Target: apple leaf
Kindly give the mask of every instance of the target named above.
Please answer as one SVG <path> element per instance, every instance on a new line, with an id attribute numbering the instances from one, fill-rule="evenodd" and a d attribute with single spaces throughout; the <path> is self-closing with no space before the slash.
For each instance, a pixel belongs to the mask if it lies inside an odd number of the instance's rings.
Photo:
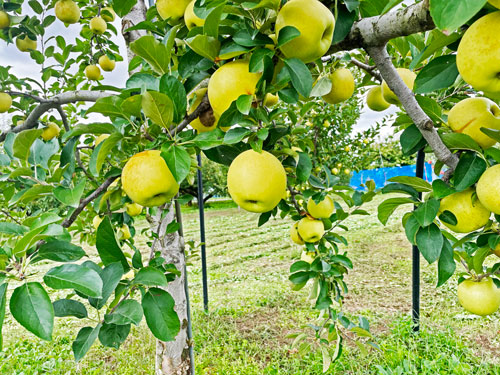
<path id="1" fill-rule="evenodd" d="M 55 241 L 50 241 L 43 244 L 39 249 L 37 256 L 42 259 L 46 259 L 58 262 L 71 262 L 80 260 L 84 256 L 86 255 L 85 251 L 80 247 L 69 242 L 57 240 Z"/>
<path id="2" fill-rule="evenodd" d="M 177 314 L 174 309 L 175 301 L 169 293 L 159 288 L 150 288 L 148 292 L 146 292 L 142 300 L 142 305 L 147 324 L 154 336 L 162 341 L 173 341 L 180 329 L 180 322 Z"/>
<path id="3" fill-rule="evenodd" d="M 118 96 L 109 96 L 102 98 L 98 99 L 95 104 L 88 109 L 86 113 L 99 113 L 105 116 L 112 117 L 112 118 L 116 117 L 129 118 L 124 115 L 123 111 L 121 106 L 123 102 L 122 98 Z M 110 128 L 112 127 L 108 125 Z"/>
<path id="4" fill-rule="evenodd" d="M 160 92 L 165 94 L 169 97 L 173 104 L 173 122 L 178 123 L 182 121 L 186 113 L 187 103 L 187 96 L 185 88 L 179 80 L 173 76 L 167 75 L 163 75 L 160 80 L 159 89 Z"/>
<path id="5" fill-rule="evenodd" d="M 43 279 L 46 285 L 56 290 L 63 289 L 73 289 L 87 296 L 98 298 L 102 296 L 102 290 L 103 284 L 101 279 L 95 271 L 87 267 L 75 264 L 64 264 L 64 265 L 52 268 L 45 275 Z"/>
<path id="6" fill-rule="evenodd" d="M 299 30 L 293 26 L 286 26 L 280 30 L 279 33 L 277 43 L 277 48 L 279 48 L 286 44 L 292 40 L 300 36 L 301 34 Z"/>
<path id="7" fill-rule="evenodd" d="M 468 152 L 463 154 L 460 158 L 459 162 L 454 173 L 454 186 L 457 191 L 463 191 L 477 182 L 487 167 L 486 161 L 475 152 Z"/>
<path id="8" fill-rule="evenodd" d="M 427 93 L 452 86 L 459 74 L 456 64 L 456 55 L 447 55 L 445 56 L 440 56 L 434 59 L 421 70 L 416 78 L 414 92 L 420 94 Z"/>
<path id="9" fill-rule="evenodd" d="M 120 1 L 116 1 L 112 2 L 114 10 L 119 17 L 123 17 L 129 13 L 132 8 L 137 2 L 137 0 L 122 0 Z"/>
<path id="10" fill-rule="evenodd" d="M 464 24 L 483 8 L 487 1 L 488 0 L 456 0 L 452 1 L 446 0 L 430 0 L 430 13 L 437 27 L 441 30 L 451 31 L 455 30 Z"/>
<path id="11" fill-rule="evenodd" d="M 148 35 L 149 36 L 144 36 L 135 41 L 130 44 L 130 47 L 133 52 L 147 61 L 155 71 L 161 74 L 166 74 L 168 71 L 170 61 L 171 53 L 167 46 L 159 42 L 154 36 Z"/>
<path id="12" fill-rule="evenodd" d="M 171 99 L 166 95 L 162 93 L 153 91 L 148 91 L 142 94 L 142 104 L 143 110 L 146 116 L 150 118 L 153 122 L 160 126 L 164 128 L 169 128 L 173 120 L 174 112 L 174 105 Z"/>
<path id="13" fill-rule="evenodd" d="M 426 227 L 421 227 L 418 231 L 416 235 L 416 245 L 418 246 L 419 250 L 423 256 L 427 261 L 430 264 L 437 260 L 440 256 L 441 251 L 444 243 L 444 238 L 438 226 L 434 223 Z"/>
<path id="14" fill-rule="evenodd" d="M 66 317 L 71 316 L 75 317 L 79 319 L 87 318 L 88 314 L 87 310 L 84 304 L 78 301 L 69 299 L 61 299 L 53 302 L 54 311 L 56 317 Z"/>
<path id="15" fill-rule="evenodd" d="M 191 49 L 199 55 L 208 59 L 215 62 L 215 58 L 219 55 L 221 44 L 219 40 L 210 36 L 204 35 L 197 35 L 197 36 L 187 39 L 186 38 L 186 42 Z"/>
<path id="16" fill-rule="evenodd" d="M 99 334 L 102 324 L 98 324 L 95 328 L 89 327 L 85 327 L 80 330 L 75 340 L 72 345 L 72 347 L 75 359 L 78 363 L 85 355 L 91 347 L 97 338 Z"/>
<path id="17" fill-rule="evenodd" d="M 312 170 L 312 163 L 310 158 L 308 154 L 303 152 L 299 152 L 299 160 L 297 165 L 296 172 L 298 180 L 304 182 L 308 180 Z"/>
<path id="18" fill-rule="evenodd" d="M 189 154 L 183 147 L 179 146 L 171 146 L 165 151 L 162 150 L 161 154 L 167 164 L 168 167 L 175 179 L 179 184 L 186 178 L 189 172 L 191 165 L 191 158 Z"/>
<path id="19" fill-rule="evenodd" d="M 107 215 L 102 221 L 99 226 L 97 230 L 96 245 L 97 250 L 102 261 L 105 266 L 115 262 L 120 262 L 126 272 L 130 268 L 126 258 L 121 249 L 119 245 L 112 227 L 111 222 Z"/>
<path id="20" fill-rule="evenodd" d="M 414 204 L 417 202 L 413 199 L 409 198 L 390 198 L 382 202 L 378 207 L 378 218 L 381 223 L 385 225 L 389 218 L 400 205 L 407 204 Z"/>
<path id="21" fill-rule="evenodd" d="M 40 137 L 43 131 L 42 129 L 31 129 L 22 131 L 15 137 L 13 145 L 13 156 L 14 156 L 22 160 L 27 160 L 29 155 L 31 146 L 38 137 Z"/>
<path id="22" fill-rule="evenodd" d="M 67 132 L 62 136 L 62 140 L 65 141 L 70 138 L 78 136 L 84 134 L 92 134 L 96 135 L 105 134 L 110 134 L 115 131 L 115 127 L 109 123 L 93 123 L 91 124 L 83 124 L 77 125 Z"/>
<path id="23" fill-rule="evenodd" d="M 290 76 L 293 86 L 297 91 L 299 93 L 306 98 L 308 98 L 310 94 L 312 89 L 313 79 L 310 71 L 304 63 L 300 59 L 295 58 L 283 60 Z"/>
<path id="24" fill-rule="evenodd" d="M 203 34 L 217 39 L 219 34 L 219 26 L 223 12 L 226 2 L 224 2 L 213 9 L 208 15 L 205 20 L 203 28 Z"/>
<path id="25" fill-rule="evenodd" d="M 57 200 L 66 205 L 72 207 L 78 207 L 79 202 L 84 190 L 86 181 L 85 177 L 72 189 L 64 188 L 63 186 L 59 186 L 54 189 L 53 193 Z"/>
<path id="26" fill-rule="evenodd" d="M 2 328 L 5 316 L 6 305 L 7 297 L 7 289 L 8 283 L 3 283 L 5 284 L 0 284 L 0 351 L 2 350 L 3 342 L 2 332 Z"/>
<path id="27" fill-rule="evenodd" d="M 347 3 L 345 4 L 338 4 L 338 14 L 336 18 L 334 33 L 333 37 L 332 44 L 336 44 L 344 40 L 351 30 L 352 27 L 357 18 L 357 13 L 354 9 L 350 9 Z"/>

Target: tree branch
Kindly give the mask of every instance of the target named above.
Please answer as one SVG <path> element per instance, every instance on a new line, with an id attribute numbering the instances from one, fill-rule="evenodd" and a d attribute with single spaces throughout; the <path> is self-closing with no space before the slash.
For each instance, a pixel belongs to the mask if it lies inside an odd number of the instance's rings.
<path id="1" fill-rule="evenodd" d="M 190 114 L 187 114 L 182 122 L 176 127 L 172 126 L 170 129 L 170 132 L 174 131 L 174 135 L 181 131 L 185 129 L 192 121 L 199 117 L 206 112 L 211 111 L 211 107 L 208 99 L 208 95 L 206 93 L 198 107 Z"/>
<path id="2" fill-rule="evenodd" d="M 66 114 L 63 109 L 61 105 L 58 105 L 56 108 L 59 113 L 60 114 L 63 125 L 66 131 L 69 131 L 70 129 L 68 119 Z"/>
<path id="3" fill-rule="evenodd" d="M 377 67 L 372 65 L 366 64 L 354 58 L 351 58 L 350 62 L 359 68 L 364 70 L 371 75 L 380 82 L 383 80 L 381 74 L 377 71 Z"/>
<path id="4" fill-rule="evenodd" d="M 35 95 L 21 92 L 15 91 L 4 91 L 8 94 L 12 96 L 23 96 L 28 97 L 38 102 L 45 102 L 46 100 L 46 99 L 39 97 Z"/>

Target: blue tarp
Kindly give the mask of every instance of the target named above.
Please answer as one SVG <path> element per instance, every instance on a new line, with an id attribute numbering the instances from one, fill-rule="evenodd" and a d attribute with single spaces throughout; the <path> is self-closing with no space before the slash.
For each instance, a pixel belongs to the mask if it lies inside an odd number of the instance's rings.
<path id="1" fill-rule="evenodd" d="M 350 182 L 350 186 L 358 190 L 365 190 L 365 188 L 359 185 L 363 184 L 370 179 L 375 182 L 377 189 L 384 187 L 390 178 L 398 176 L 415 176 L 416 170 L 416 165 L 410 165 L 406 166 L 381 168 L 367 170 L 363 170 L 358 172 L 354 172 Z M 433 172 L 433 168 L 430 162 L 425 162 L 424 178 L 426 181 L 431 182 L 438 177 Z"/>

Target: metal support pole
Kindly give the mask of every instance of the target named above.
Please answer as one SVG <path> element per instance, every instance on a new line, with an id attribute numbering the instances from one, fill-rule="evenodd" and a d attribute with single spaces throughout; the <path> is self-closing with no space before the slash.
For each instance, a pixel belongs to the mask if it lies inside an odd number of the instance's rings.
<path id="1" fill-rule="evenodd" d="M 420 328 L 420 253 L 418 247 L 415 245 L 413 245 L 412 250 L 412 308 L 413 332 L 419 332 Z M 416 177 L 423 178 L 424 174 L 425 153 L 424 153 L 423 149 L 418 151 L 417 155 L 416 170 Z M 419 193 L 419 198 L 421 198 L 423 194 Z"/>
<path id="2" fill-rule="evenodd" d="M 202 168 L 201 154 L 197 154 L 198 169 L 197 173 L 198 187 L 198 201 L 199 215 L 200 231 L 201 251 L 202 271 L 203 293 L 203 298 L 204 308 L 205 312 L 208 312 L 208 284 L 207 269 L 205 237 L 205 231 L 204 208 L 204 203 L 203 184 L 201 166 Z"/>

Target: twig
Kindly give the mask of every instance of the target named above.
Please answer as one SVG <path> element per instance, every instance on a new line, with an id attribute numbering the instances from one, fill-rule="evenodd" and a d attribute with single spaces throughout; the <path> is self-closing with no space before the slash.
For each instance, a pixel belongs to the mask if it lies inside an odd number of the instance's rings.
<path id="1" fill-rule="evenodd" d="M 2 209 L 1 212 L 3 213 L 8 217 L 14 221 L 18 224 L 21 225 L 21 222 L 15 218 L 7 211 Z"/>
<path id="2" fill-rule="evenodd" d="M 375 66 L 371 66 L 373 65 L 366 64 L 354 58 L 351 58 L 350 62 L 354 65 L 364 70 L 371 75 L 380 82 L 384 81 L 383 80 L 381 75 L 376 69 L 378 68 Z"/>
<path id="3" fill-rule="evenodd" d="M 90 174 L 83 164 L 81 160 L 80 153 L 78 149 L 76 149 L 75 152 L 75 158 L 79 167 L 83 170 L 84 174 L 93 182 L 97 185 L 98 183 L 94 177 Z"/>
<path id="4" fill-rule="evenodd" d="M 292 186 L 287 184 L 287 187 L 290 193 L 292 203 L 299 214 L 302 214 L 302 210 L 295 197 L 299 192 L 293 189 Z"/>
<path id="5" fill-rule="evenodd" d="M 14 96 L 23 96 L 28 97 L 38 102 L 42 103 L 47 101 L 47 100 L 38 96 L 31 94 L 15 91 L 4 91 L 8 94 Z"/>
<path id="6" fill-rule="evenodd" d="M 184 119 L 177 127 L 173 126 L 169 129 L 169 131 L 174 133 L 174 135 L 183 130 L 194 120 L 204 113 L 210 110 L 211 110 L 210 104 L 208 99 L 208 95 L 205 94 L 205 95 L 202 100 L 198 107 L 190 114 L 187 114 Z"/>
<path id="7" fill-rule="evenodd" d="M 68 119 L 66 114 L 62 108 L 61 104 L 60 106 L 59 104 L 56 108 L 59 113 L 61 117 L 61 119 L 63 123 L 63 125 L 66 131 L 69 131 L 70 129 Z"/>

